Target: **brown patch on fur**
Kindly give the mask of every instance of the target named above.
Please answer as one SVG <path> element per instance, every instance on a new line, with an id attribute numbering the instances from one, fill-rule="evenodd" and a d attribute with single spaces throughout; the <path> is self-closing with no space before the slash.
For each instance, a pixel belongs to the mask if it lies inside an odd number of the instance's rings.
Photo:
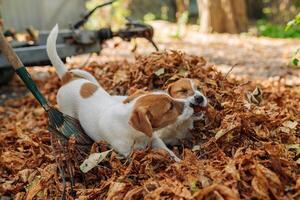
<path id="1" fill-rule="evenodd" d="M 203 91 L 204 83 L 200 81 L 197 79 L 192 79 L 193 85 L 194 83 L 194 88 L 199 91 L 201 91 L 201 92 L 205 97 L 206 95 L 206 94 L 204 90 Z"/>
<path id="2" fill-rule="evenodd" d="M 70 72 L 68 72 L 64 74 L 61 79 L 63 85 L 67 84 L 68 83 L 73 80 L 73 74 Z"/>
<path id="3" fill-rule="evenodd" d="M 71 72 L 66 72 L 63 76 L 61 80 L 62 80 L 62 84 L 64 85 L 74 80 L 82 78 L 82 79 L 86 79 L 85 78 L 75 74 Z"/>
<path id="4" fill-rule="evenodd" d="M 133 100 L 140 96 L 149 93 L 143 90 L 138 89 L 137 91 L 136 91 L 125 99 L 123 102 L 125 104 L 129 103 Z"/>
<path id="5" fill-rule="evenodd" d="M 191 79 L 186 78 L 182 78 L 177 81 L 173 83 L 168 86 L 167 90 L 170 96 L 174 98 L 186 98 L 193 95 L 194 93 L 191 82 Z"/>
<path id="6" fill-rule="evenodd" d="M 81 87 L 80 90 L 80 94 L 82 98 L 87 98 L 91 96 L 97 91 L 98 87 L 98 86 L 93 83 L 87 82 L 88 83 L 84 83 Z"/>
<path id="7" fill-rule="evenodd" d="M 134 107 L 129 123 L 135 129 L 144 133 L 151 138 L 154 127 L 155 128 L 162 128 L 175 122 L 178 116 L 182 114 L 184 107 L 184 103 L 176 101 L 167 95 L 159 94 L 150 94 L 144 96 L 137 100 Z"/>

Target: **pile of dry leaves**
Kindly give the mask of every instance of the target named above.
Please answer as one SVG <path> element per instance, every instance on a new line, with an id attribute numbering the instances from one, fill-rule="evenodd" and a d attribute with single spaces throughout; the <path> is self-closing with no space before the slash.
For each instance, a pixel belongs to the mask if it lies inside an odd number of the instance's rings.
<path id="1" fill-rule="evenodd" d="M 129 160 L 121 160 L 114 151 L 96 168 L 86 174 L 81 173 L 76 167 L 75 175 L 75 182 L 76 198 L 81 199 L 228 199 L 300 199 L 300 106 L 300 91 L 296 88 L 286 88 L 278 82 L 265 82 L 258 86 L 255 82 L 239 81 L 228 78 L 220 73 L 203 58 L 172 51 L 168 52 L 154 53 L 148 56 L 137 57 L 135 63 L 121 62 L 112 62 L 103 64 L 91 63 L 84 68 L 93 73 L 102 85 L 106 89 L 112 94 L 128 94 L 139 88 L 150 90 L 164 88 L 167 83 L 174 81 L 181 77 L 198 78 L 203 84 L 203 91 L 209 99 L 210 105 L 204 122 L 198 122 L 193 131 L 193 140 L 183 141 L 181 146 L 172 148 L 184 161 L 175 164 L 164 152 L 151 150 L 134 152 Z M 61 196 L 63 188 L 50 140 L 50 135 L 46 129 L 47 120 L 46 116 L 30 94 L 21 99 L 7 101 L 0 109 L 0 146 L 1 150 L 0 167 L 0 194 L 4 196 L 10 196 L 16 199 L 48 199 Z M 57 77 L 51 68 L 51 77 L 43 81 L 38 82 L 42 91 L 51 102 L 55 105 L 55 96 L 60 83 Z M 107 150 L 104 144 L 94 144 L 91 152 L 103 151 Z M 68 190 L 70 184 L 67 178 Z"/>

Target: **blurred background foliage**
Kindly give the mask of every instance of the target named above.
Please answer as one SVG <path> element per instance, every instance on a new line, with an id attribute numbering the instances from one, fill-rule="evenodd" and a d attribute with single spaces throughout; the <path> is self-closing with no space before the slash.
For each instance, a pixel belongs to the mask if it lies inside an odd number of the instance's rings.
<path id="1" fill-rule="evenodd" d="M 275 24 L 267 21 L 263 19 L 264 20 L 258 20 L 257 22 L 257 26 L 258 34 L 261 36 L 263 36 L 275 38 L 299 38 L 300 36 L 300 27 L 296 26 L 292 27 L 294 28 L 286 29 L 285 23 L 281 24 Z"/>
<path id="2" fill-rule="evenodd" d="M 114 30 L 119 28 L 124 25 L 125 21 L 126 23 L 125 17 L 129 16 L 131 13 L 129 7 L 130 2 L 131 4 L 131 0 L 123 0 L 119 1 L 115 1 L 112 5 L 110 5 L 100 8 L 94 12 L 85 25 L 88 29 L 96 30 L 100 28 L 106 27 L 110 27 Z M 89 11 L 93 9 L 97 6 L 106 2 L 109 2 L 106 0 L 88 0 L 86 4 L 86 9 Z"/>
<path id="3" fill-rule="evenodd" d="M 277 38 L 295 38 L 300 37 L 300 27 L 296 26 L 292 29 L 286 29 L 286 24 L 297 15 L 300 11 L 300 0 L 262 0 L 257 2 L 258 8 L 255 9 L 254 15 L 250 16 L 253 19 L 257 19 L 256 23 L 258 31 L 258 35 Z M 248 0 L 250 8 L 251 10 L 251 0 Z"/>
<path id="4" fill-rule="evenodd" d="M 87 28 L 92 29 L 97 29 L 101 27 L 110 26 L 114 29 L 121 27 L 125 22 L 124 16 L 130 16 L 135 19 L 147 22 L 155 20 L 166 20 L 172 22 L 176 22 L 178 25 L 178 30 L 174 37 L 179 37 L 182 33 L 183 26 L 188 23 L 193 24 L 199 24 L 199 12 L 197 2 L 197 0 L 119 0 L 109 6 L 102 8 L 95 12 L 86 25 Z M 248 22 L 252 34 L 260 36 L 264 36 L 278 38 L 295 38 L 300 37 L 300 28 L 296 25 L 291 29 L 285 30 L 286 24 L 296 16 L 300 11 L 300 0 L 245 0 L 247 10 Z M 94 7 L 108 1 L 106 0 L 88 0 L 86 4 L 87 11 L 93 9 Z"/>

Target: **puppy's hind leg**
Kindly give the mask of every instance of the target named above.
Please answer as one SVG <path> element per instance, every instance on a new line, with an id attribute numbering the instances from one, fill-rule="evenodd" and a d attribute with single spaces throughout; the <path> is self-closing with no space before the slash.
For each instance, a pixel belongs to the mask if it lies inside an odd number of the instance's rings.
<path id="1" fill-rule="evenodd" d="M 163 149 L 168 152 L 171 157 L 177 162 L 179 162 L 182 160 L 176 156 L 173 151 L 171 151 L 161 139 L 154 133 L 151 139 L 152 148 Z"/>
<path id="2" fill-rule="evenodd" d="M 74 99 L 70 93 L 69 95 L 69 91 L 64 88 L 62 88 L 58 91 L 57 96 L 57 103 L 59 107 L 59 110 L 65 114 L 77 119 L 78 119 L 78 107 L 74 106 L 76 105 L 74 101 Z"/>

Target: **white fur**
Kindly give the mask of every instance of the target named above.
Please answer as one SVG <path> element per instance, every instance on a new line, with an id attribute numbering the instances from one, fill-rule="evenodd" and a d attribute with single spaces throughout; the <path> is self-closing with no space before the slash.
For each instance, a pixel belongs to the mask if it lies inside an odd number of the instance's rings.
<path id="1" fill-rule="evenodd" d="M 120 101 L 118 101 L 111 96 L 97 83 L 99 88 L 93 95 L 87 98 L 82 98 L 80 94 L 80 89 L 84 83 L 92 82 L 96 81 L 89 73 L 82 70 L 77 70 L 72 72 L 83 74 L 89 78 L 85 79 L 76 79 L 68 83 L 60 88 L 57 95 L 57 101 L 61 111 L 79 120 L 85 132 L 95 141 L 105 140 L 118 152 L 124 156 L 128 156 L 132 149 L 145 148 L 151 142 L 153 147 L 165 149 L 176 161 L 180 161 L 173 152 L 169 150 L 161 139 L 160 139 L 154 131 L 152 138 L 150 138 L 143 133 L 135 129 L 128 123 L 136 101 L 144 94 L 128 104 L 124 104 Z M 57 54 L 55 44 L 58 31 L 58 27 L 56 25 L 49 35 L 47 46 L 47 50 L 49 57 L 61 79 L 67 71 L 67 69 Z M 184 111 L 177 119 L 176 124 L 189 118 L 193 113 L 192 109 L 186 101 Z M 151 93 L 157 95 L 162 95 L 162 92 Z"/>
<path id="2" fill-rule="evenodd" d="M 53 49 L 56 49 L 56 42 L 58 33 L 58 25 L 56 24 L 54 28 L 52 30 L 47 39 L 47 52 L 48 56 L 51 61 L 54 67 L 55 65 L 56 67 L 56 71 L 60 79 L 61 79 L 66 72 L 67 72 L 67 70 L 64 66 L 64 64 L 58 55 L 56 50 L 54 52 Z"/>
<path id="3" fill-rule="evenodd" d="M 100 86 L 98 82 L 93 75 L 92 76 L 89 72 L 79 69 L 74 69 L 70 70 L 70 72 L 80 77 L 84 77 L 83 78 L 88 80 L 99 86 Z"/>

